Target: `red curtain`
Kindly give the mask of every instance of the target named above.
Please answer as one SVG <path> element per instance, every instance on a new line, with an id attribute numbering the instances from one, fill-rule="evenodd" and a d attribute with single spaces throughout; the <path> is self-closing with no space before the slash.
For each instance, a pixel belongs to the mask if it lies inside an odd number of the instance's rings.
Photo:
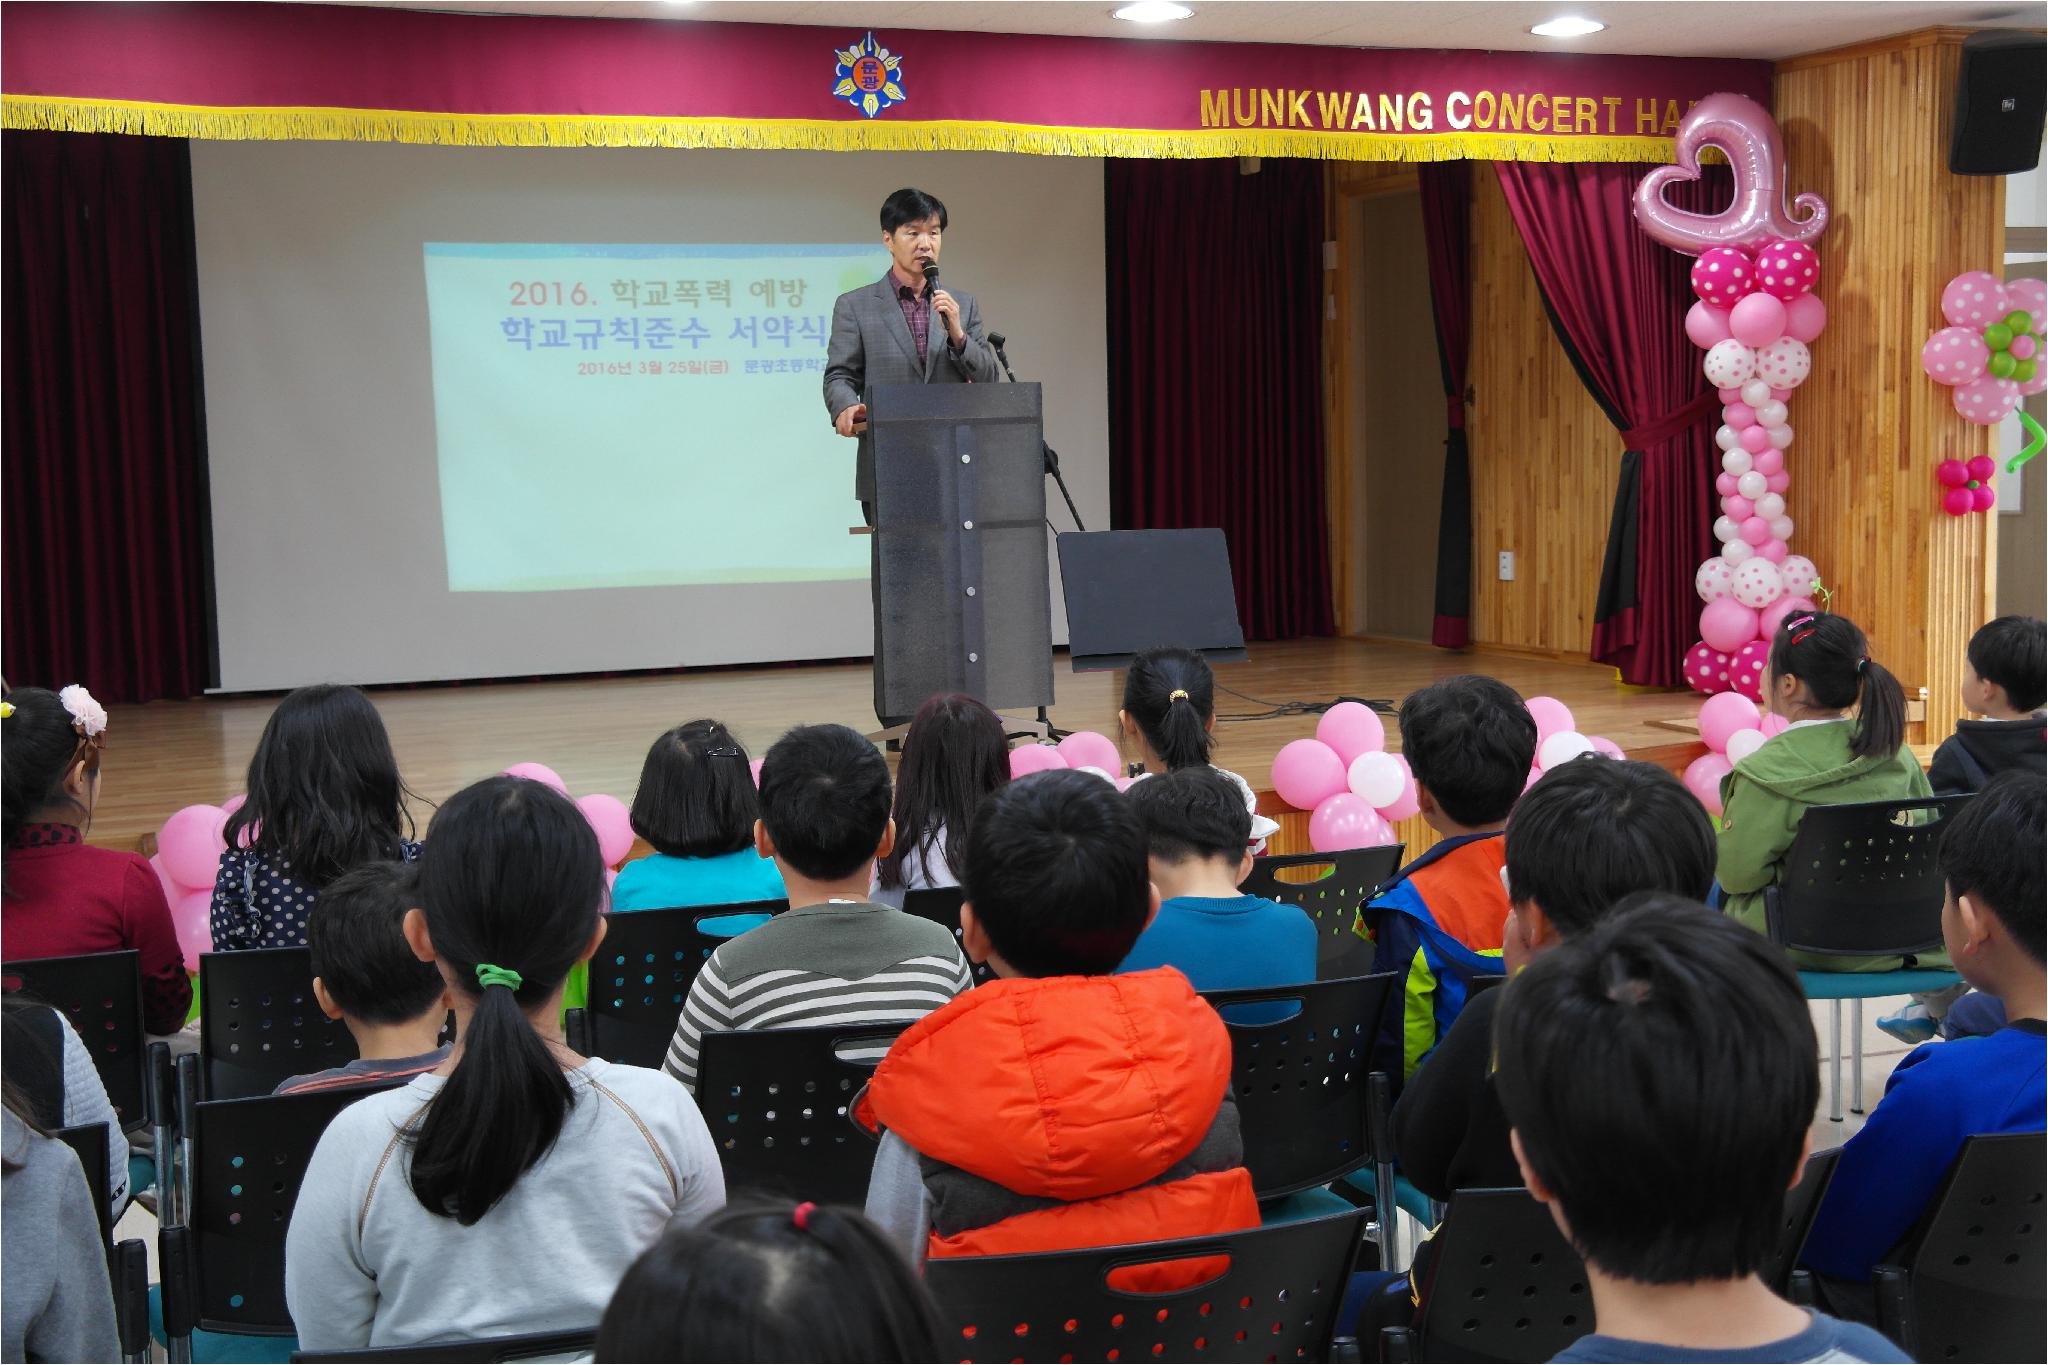
<path id="1" fill-rule="evenodd" d="M 54 686 L 82 682 L 103 700 L 132 702 L 197 694 L 210 674 L 208 511 L 200 411 L 189 159 L 182 139 L 7 130 L 0 148 L 5 354 L 0 364 L 5 590 L 0 593 L 0 633 L 8 682 Z"/>
<path id="2" fill-rule="evenodd" d="M 1424 218 L 1430 290 L 1448 422 L 1440 509 L 1432 643 L 1443 648 L 1462 648 L 1469 643 L 1472 538 L 1469 450 L 1465 426 L 1465 400 L 1470 339 L 1472 165 L 1469 161 L 1425 163 L 1418 168 L 1421 210 Z"/>
<path id="3" fill-rule="evenodd" d="M 1248 639 L 1334 634 L 1327 542 L 1321 373 L 1323 192 L 1321 163 L 1272 159 L 1247 176 L 1233 160 L 1111 160 L 1105 163 L 1113 517 L 1122 529 L 1220 527 L 1228 540 L 1241 623 Z"/>
<path id="4" fill-rule="evenodd" d="M 1590 645 L 1593 658 L 1614 665 L 1631 685 L 1680 686 L 1682 654 L 1697 637 L 1696 569 L 1710 553 L 1718 453 L 1711 439 L 1717 403 L 1682 324 L 1694 297 L 1688 283 L 1690 259 L 1652 241 L 1634 224 L 1632 196 L 1646 166 L 1500 162 L 1499 180 L 1560 337 L 1583 381 L 1620 431 L 1625 448 Z M 1726 167 L 1671 195 L 1675 205 L 1709 212 L 1730 196 Z"/>

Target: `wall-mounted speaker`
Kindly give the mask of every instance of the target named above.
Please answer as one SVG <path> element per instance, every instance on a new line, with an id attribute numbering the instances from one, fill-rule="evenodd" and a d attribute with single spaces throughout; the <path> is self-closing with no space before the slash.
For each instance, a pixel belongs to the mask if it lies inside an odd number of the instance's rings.
<path id="1" fill-rule="evenodd" d="M 2033 168 L 2039 160 L 2048 105 L 2048 44 L 2040 35 L 2026 32 L 1980 31 L 1965 39 L 1956 91 L 1949 169 L 1959 175 L 2013 175 Z"/>

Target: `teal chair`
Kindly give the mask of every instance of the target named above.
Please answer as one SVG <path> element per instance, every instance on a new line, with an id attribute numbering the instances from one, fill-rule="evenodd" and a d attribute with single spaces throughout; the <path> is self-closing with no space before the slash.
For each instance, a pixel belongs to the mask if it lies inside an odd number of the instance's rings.
<path id="1" fill-rule="evenodd" d="M 1935 856 L 1947 823 L 1972 796 L 1964 795 L 1811 807 L 1802 816 L 1779 881 L 1765 892 L 1766 928 L 1771 940 L 1787 950 L 1826 957 L 1910 957 L 1940 948 L 1944 881 Z M 1852 1112 L 1862 1113 L 1862 1001 L 1869 999 L 1941 990 L 1960 983 L 1952 970 L 1904 968 L 1887 971 L 1799 971 L 1807 998 L 1831 1003 L 1830 1119 L 1842 1120 L 1841 1083 L 1842 1002 L 1852 1002 Z"/>

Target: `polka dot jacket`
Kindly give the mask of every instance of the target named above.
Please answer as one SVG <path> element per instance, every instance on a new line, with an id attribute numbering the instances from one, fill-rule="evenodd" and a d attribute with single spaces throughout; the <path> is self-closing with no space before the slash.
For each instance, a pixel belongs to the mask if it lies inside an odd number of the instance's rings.
<path id="1" fill-rule="evenodd" d="M 318 893 L 292 878 L 288 860 L 275 867 L 253 851 L 230 848 L 221 855 L 209 916 L 214 951 L 299 946 L 306 944 L 306 922 Z M 401 841 L 401 856 L 408 863 L 417 857 L 420 846 L 417 841 Z"/>

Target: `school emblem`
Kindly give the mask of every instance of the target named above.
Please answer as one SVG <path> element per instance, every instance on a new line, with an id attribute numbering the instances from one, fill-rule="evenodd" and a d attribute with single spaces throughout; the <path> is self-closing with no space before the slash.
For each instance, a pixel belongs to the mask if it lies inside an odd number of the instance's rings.
<path id="1" fill-rule="evenodd" d="M 902 57 L 877 44 L 871 30 L 861 42 L 836 53 L 834 96 L 847 100 L 869 118 L 908 98 L 903 88 Z"/>

